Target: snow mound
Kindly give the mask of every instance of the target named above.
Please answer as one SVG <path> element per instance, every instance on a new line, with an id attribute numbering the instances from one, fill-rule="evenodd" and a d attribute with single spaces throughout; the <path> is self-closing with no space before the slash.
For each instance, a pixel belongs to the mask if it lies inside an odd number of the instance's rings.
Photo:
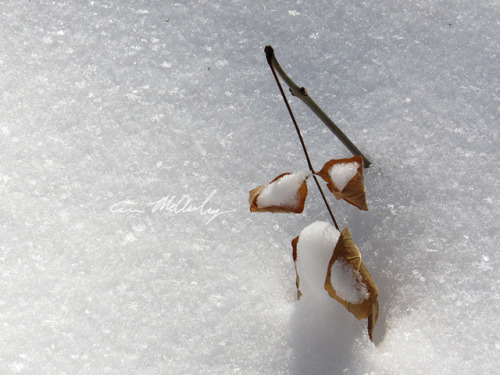
<path id="1" fill-rule="evenodd" d="M 311 224 L 302 230 L 297 245 L 297 270 L 300 280 L 300 289 L 304 296 L 312 295 L 329 297 L 324 287 L 328 266 L 337 242 L 340 236 L 340 232 L 337 229 L 327 222 L 318 221 Z"/>

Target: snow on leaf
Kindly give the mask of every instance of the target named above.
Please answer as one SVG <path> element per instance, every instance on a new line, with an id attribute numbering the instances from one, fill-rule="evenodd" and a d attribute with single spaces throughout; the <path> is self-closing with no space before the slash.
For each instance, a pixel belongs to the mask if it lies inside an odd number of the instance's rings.
<path id="1" fill-rule="evenodd" d="M 351 267 L 343 260 L 334 262 L 330 270 L 330 281 L 336 292 L 337 296 L 350 303 L 359 303 L 368 298 L 368 292 L 365 284 L 362 282 L 360 272 Z"/>
<path id="2" fill-rule="evenodd" d="M 308 191 L 306 181 L 310 173 L 302 172 L 299 173 L 285 173 L 277 177 L 266 186 L 260 186 L 250 191 L 249 194 L 250 212 L 268 212 L 301 213 L 303 210 Z"/>
<path id="3" fill-rule="evenodd" d="M 329 171 L 329 174 L 333 182 L 338 189 L 342 191 L 350 180 L 357 174 L 357 170 L 360 165 L 358 162 L 352 162 L 350 163 L 337 163 L 332 166 Z"/>
<path id="4" fill-rule="evenodd" d="M 368 211 L 368 206 L 366 201 L 363 171 L 363 160 L 361 156 L 357 155 L 348 159 L 333 159 L 327 162 L 323 167 L 321 171 L 316 173 L 327 182 L 327 186 L 337 199 L 342 199 L 362 210 Z"/>

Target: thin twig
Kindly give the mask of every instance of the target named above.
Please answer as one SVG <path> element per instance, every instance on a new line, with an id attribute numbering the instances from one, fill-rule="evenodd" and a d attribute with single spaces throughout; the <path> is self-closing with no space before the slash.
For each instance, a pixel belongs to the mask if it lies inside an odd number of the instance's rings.
<path id="1" fill-rule="evenodd" d="M 304 87 L 300 87 L 293 82 L 288 76 L 280 65 L 275 56 L 273 48 L 270 46 L 266 46 L 265 51 L 268 62 L 282 78 L 288 86 L 292 95 L 296 96 L 308 106 L 320 119 L 337 137 L 351 152 L 354 155 L 360 155 L 363 159 L 365 168 L 369 167 L 371 163 L 352 142 L 329 117 L 324 112 L 313 100 L 308 94 L 307 90 Z"/>
<path id="2" fill-rule="evenodd" d="M 321 187 L 317 179 L 316 174 L 313 167 L 306 147 L 299 128 L 292 111 L 282 87 L 272 63 L 270 59 L 268 54 L 266 52 L 267 60 L 272 72 L 275 79 L 288 111 L 294 125 L 303 149 L 308 165 L 314 179 L 329 213 L 336 228 L 340 231 L 339 227 L 334 216 L 325 196 Z"/>

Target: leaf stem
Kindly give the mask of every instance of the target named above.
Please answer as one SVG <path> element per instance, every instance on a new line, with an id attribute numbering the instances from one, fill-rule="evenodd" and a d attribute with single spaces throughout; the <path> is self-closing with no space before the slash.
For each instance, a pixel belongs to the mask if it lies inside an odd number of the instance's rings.
<path id="1" fill-rule="evenodd" d="M 280 65 L 275 56 L 273 48 L 270 46 L 266 46 L 265 51 L 268 63 L 275 69 L 288 86 L 292 95 L 297 97 L 307 105 L 318 117 L 352 153 L 354 155 L 360 155 L 363 159 L 365 169 L 369 167 L 371 163 L 352 142 L 312 99 L 308 94 L 307 90 L 303 87 L 300 87 L 293 82 L 288 76 Z"/>
<path id="2" fill-rule="evenodd" d="M 268 45 L 265 50 L 268 63 L 275 79 L 288 111 L 294 125 L 303 149 L 308 165 L 314 179 L 329 213 L 336 228 L 340 231 L 339 227 L 334 216 L 325 196 L 321 187 L 317 179 L 316 174 L 313 167 L 305 144 L 299 128 L 283 89 L 277 75 L 272 62 L 273 53 L 271 54 L 268 53 L 268 48 L 273 49 Z"/>

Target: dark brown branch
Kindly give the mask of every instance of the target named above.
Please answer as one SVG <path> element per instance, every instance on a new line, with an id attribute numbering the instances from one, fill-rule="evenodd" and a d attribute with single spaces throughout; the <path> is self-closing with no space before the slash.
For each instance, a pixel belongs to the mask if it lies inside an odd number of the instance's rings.
<path id="1" fill-rule="evenodd" d="M 278 62 L 274 54 L 274 49 L 270 46 L 266 46 L 265 51 L 268 62 L 275 70 L 289 87 L 292 94 L 298 98 L 306 104 L 320 119 L 351 152 L 354 155 L 360 155 L 363 159 L 365 168 L 369 167 L 371 163 L 352 142 L 310 97 L 306 89 L 295 84 L 288 76 Z"/>
<path id="2" fill-rule="evenodd" d="M 316 172 L 314 170 L 306 147 L 299 128 L 292 111 L 282 87 L 272 63 L 270 60 L 268 55 L 266 54 L 269 65 L 276 82 L 294 125 L 300 141 L 310 170 L 317 186 L 333 222 L 336 228 L 340 231 L 339 227 L 334 216 L 326 198 L 316 176 Z"/>

